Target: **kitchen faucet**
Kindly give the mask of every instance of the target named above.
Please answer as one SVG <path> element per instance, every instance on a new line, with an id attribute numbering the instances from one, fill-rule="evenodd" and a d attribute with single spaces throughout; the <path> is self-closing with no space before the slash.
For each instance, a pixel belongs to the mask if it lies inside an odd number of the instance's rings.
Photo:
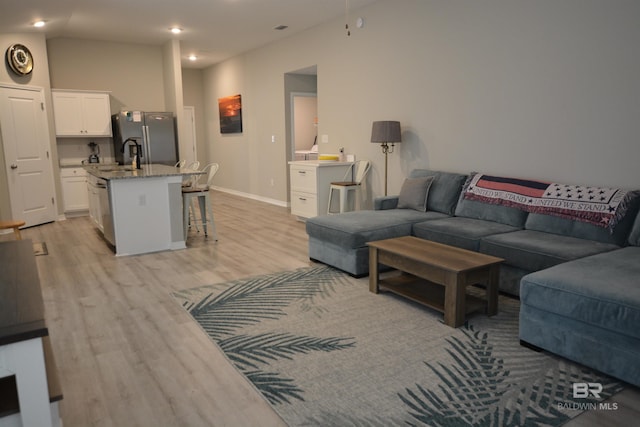
<path id="1" fill-rule="evenodd" d="M 136 169 L 141 169 L 140 159 L 141 155 L 141 147 L 139 143 L 138 144 L 137 139 L 141 139 L 139 138 L 132 137 L 127 139 L 123 142 L 123 144 L 121 150 L 122 153 L 126 152 L 125 151 L 126 146 L 128 142 L 132 142 L 135 143 L 136 149 Z"/>

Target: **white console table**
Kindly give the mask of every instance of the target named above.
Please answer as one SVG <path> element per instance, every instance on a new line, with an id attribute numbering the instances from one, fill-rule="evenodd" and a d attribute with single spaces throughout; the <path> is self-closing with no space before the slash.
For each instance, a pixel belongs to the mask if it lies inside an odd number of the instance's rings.
<path id="1" fill-rule="evenodd" d="M 289 162 L 290 168 L 290 179 L 291 213 L 301 219 L 327 214 L 328 200 L 330 187 L 330 183 L 336 181 L 343 181 L 346 174 L 353 163 L 347 162 L 312 160 L 307 161 L 293 161 Z"/>

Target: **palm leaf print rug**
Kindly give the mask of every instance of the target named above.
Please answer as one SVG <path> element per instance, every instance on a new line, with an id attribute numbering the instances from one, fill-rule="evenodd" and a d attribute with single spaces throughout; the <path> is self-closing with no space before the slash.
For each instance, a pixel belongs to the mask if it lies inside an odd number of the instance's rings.
<path id="1" fill-rule="evenodd" d="M 389 293 L 372 294 L 368 291 L 368 278 L 356 279 L 327 266 L 317 266 L 180 291 L 172 294 L 226 355 L 228 359 L 255 387 L 290 426 L 381 426 L 400 425 L 423 426 L 559 426 L 586 410 L 606 410 L 612 402 L 600 403 L 623 389 L 619 382 L 561 358 L 521 346 L 518 337 L 519 301 L 500 295 L 498 315 L 490 318 L 481 313 L 471 314 L 464 326 L 455 329 L 443 324 L 441 314 Z M 600 399 L 573 397 L 573 383 L 596 383 L 602 385 Z"/>

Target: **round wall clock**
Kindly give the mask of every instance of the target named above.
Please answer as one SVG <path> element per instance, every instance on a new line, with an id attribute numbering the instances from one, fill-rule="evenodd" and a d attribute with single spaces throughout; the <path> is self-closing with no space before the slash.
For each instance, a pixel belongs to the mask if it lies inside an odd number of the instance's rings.
<path id="1" fill-rule="evenodd" d="M 32 72 L 33 68 L 33 58 L 31 53 L 27 47 L 21 44 L 13 44 L 6 50 L 6 61 L 12 71 L 16 74 L 22 76 L 26 75 Z"/>

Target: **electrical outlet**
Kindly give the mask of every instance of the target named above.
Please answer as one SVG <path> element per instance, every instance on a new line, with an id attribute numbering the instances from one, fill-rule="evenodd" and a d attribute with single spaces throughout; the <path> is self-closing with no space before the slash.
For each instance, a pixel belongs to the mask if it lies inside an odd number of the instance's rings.
<path id="1" fill-rule="evenodd" d="M 327 134 L 323 134 L 325 135 L 322 135 L 322 143 L 329 143 L 329 136 Z"/>
<path id="2" fill-rule="evenodd" d="M 271 178 L 270 183 L 271 186 L 273 187 L 275 184 L 274 180 L 275 179 Z"/>
<path id="3" fill-rule="evenodd" d="M 276 138 L 275 135 L 272 135 L 271 138 L 271 142 L 274 143 L 276 142 Z"/>

